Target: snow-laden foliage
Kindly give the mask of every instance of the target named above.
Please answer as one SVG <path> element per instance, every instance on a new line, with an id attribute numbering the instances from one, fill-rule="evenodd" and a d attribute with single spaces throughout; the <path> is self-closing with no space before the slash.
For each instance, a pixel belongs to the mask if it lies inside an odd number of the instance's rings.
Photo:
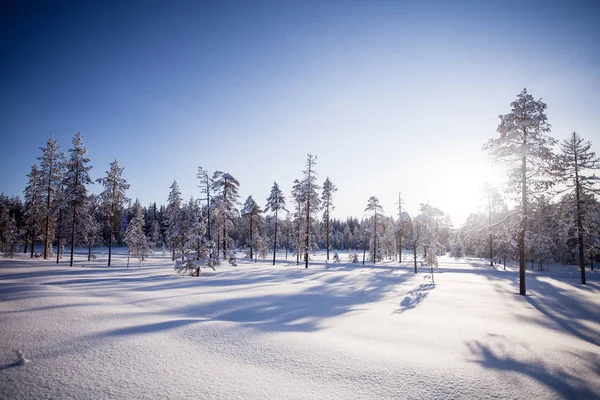
<path id="1" fill-rule="evenodd" d="M 114 236 L 120 229 L 117 223 L 120 221 L 120 217 L 125 203 L 129 202 L 129 198 L 125 195 L 130 186 L 126 181 L 123 176 L 124 169 L 119 164 L 118 160 L 115 160 L 109 164 L 109 170 L 105 172 L 105 176 L 97 180 L 104 188 L 99 197 L 101 210 L 104 217 L 103 225 L 108 226 L 108 245 L 109 249 L 108 262 L 108 266 L 111 266 L 112 251 L 112 247 Z"/>

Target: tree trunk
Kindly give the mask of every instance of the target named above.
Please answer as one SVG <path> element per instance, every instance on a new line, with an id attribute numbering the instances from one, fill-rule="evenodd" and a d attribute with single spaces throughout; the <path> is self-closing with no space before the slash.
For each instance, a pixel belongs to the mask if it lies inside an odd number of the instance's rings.
<path id="1" fill-rule="evenodd" d="M 91 253 L 92 245 L 92 241 L 91 238 L 88 242 L 88 262 L 91 261 Z"/>
<path id="2" fill-rule="evenodd" d="M 44 247 L 44 251 L 43 255 L 44 259 L 47 259 L 48 248 L 49 244 L 50 217 L 49 212 L 50 212 L 51 192 L 51 182 L 50 178 L 52 169 L 50 165 L 48 185 L 47 188 L 47 197 L 45 227 Z"/>
<path id="3" fill-rule="evenodd" d="M 276 257 L 277 239 L 277 210 L 275 213 L 275 229 L 274 236 L 273 255 L 273 265 L 275 265 Z"/>
<path id="4" fill-rule="evenodd" d="M 329 261 L 330 240 L 329 221 L 329 206 L 327 206 L 326 221 L 326 243 L 327 251 L 326 249 L 327 255 L 327 261 Z"/>
<path id="5" fill-rule="evenodd" d="M 582 215 L 579 183 L 578 170 L 578 165 L 577 154 L 575 154 L 575 189 L 576 193 L 577 215 L 577 230 L 578 240 L 579 260 L 581 275 L 581 283 L 586 285 L 585 264 L 584 245 L 583 234 Z"/>
<path id="6" fill-rule="evenodd" d="M 250 217 L 250 258 L 252 261 L 253 257 L 253 213 L 251 210 Z"/>
<path id="7" fill-rule="evenodd" d="M 416 275 L 417 271 L 417 246 L 415 242 L 413 245 L 413 250 L 414 268 L 414 272 Z"/>
<path id="8" fill-rule="evenodd" d="M 519 261 L 519 271 L 520 291 L 520 295 L 526 296 L 526 289 L 525 272 L 526 268 L 525 249 L 525 237 L 527 222 L 527 192 L 526 169 L 526 155 L 523 155 L 522 160 L 521 174 L 522 180 L 522 204 L 523 212 L 520 231 L 518 235 Z M 526 137 L 524 131 L 524 149 L 526 145 Z"/>
<path id="9" fill-rule="evenodd" d="M 58 235 L 57 233 L 57 258 L 56 262 L 57 264 L 59 263 L 60 253 L 61 240 L 62 224 L 62 209 L 60 209 L 59 212 Z"/>
<path id="10" fill-rule="evenodd" d="M 374 219 L 374 233 L 373 244 L 374 250 L 373 259 L 373 263 L 376 264 L 377 260 L 377 214 L 375 210 Z"/>
<path id="11" fill-rule="evenodd" d="M 73 266 L 74 248 L 75 232 L 76 212 L 76 207 L 74 204 L 73 209 L 72 224 L 71 237 L 71 241 L 70 262 L 70 266 Z"/>

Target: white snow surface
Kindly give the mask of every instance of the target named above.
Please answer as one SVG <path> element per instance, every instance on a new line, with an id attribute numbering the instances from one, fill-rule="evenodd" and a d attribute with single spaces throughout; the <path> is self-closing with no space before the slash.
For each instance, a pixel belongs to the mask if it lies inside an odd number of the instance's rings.
<path id="1" fill-rule="evenodd" d="M 588 285 L 580 285 L 576 266 L 552 266 L 550 272 L 527 271 L 528 296 L 518 296 L 518 275 L 515 268 L 490 267 L 484 260 L 441 258 L 432 284 L 427 267 L 414 274 L 411 263 L 383 262 L 376 265 L 326 264 L 322 254 L 317 254 L 308 269 L 280 259 L 275 267 L 268 261 L 239 260 L 238 266 L 220 265 L 215 272 L 205 268 L 199 278 L 177 275 L 169 258 L 153 256 L 140 267 L 125 268 L 125 258 L 113 259 L 113 267 L 106 267 L 105 257 L 88 263 L 81 254 L 74 266 L 20 256 L 14 259 L 0 259 L 0 399 L 290 399 L 294 398 L 321 399 L 600 399 L 600 288 L 598 271 L 588 272 Z M 20 363 L 14 351 L 23 348 L 29 363 Z"/>

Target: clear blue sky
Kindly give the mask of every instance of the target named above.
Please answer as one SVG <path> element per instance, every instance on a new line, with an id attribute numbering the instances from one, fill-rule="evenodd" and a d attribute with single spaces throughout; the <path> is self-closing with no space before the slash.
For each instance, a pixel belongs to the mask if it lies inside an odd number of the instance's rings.
<path id="1" fill-rule="evenodd" d="M 128 194 L 144 203 L 165 203 L 171 182 L 177 179 L 185 198 L 201 196 L 195 174 L 198 167 L 229 172 L 240 181 L 241 202 L 251 193 L 260 204 L 265 202 L 274 180 L 289 194 L 294 179 L 300 177 L 308 151 L 318 155 L 319 181 L 328 177 L 337 185 L 335 217 L 362 216 L 369 196 L 378 196 L 387 214 L 395 213 L 398 191 L 402 192 L 408 211 L 414 216 L 420 203 L 429 202 L 460 222 L 481 203 L 479 189 L 484 179 L 496 184 L 502 176 L 489 166 L 488 156 L 481 151 L 482 144 L 495 134 L 499 115 L 508 112 L 510 103 L 525 86 L 533 96 L 546 101 L 553 136 L 562 140 L 574 129 L 598 148 L 600 134 L 600 2 L 596 1 L 197 1 L 54 1 L 36 2 L 8 0 L 0 4 L 0 190 L 8 195 L 22 194 L 28 171 L 52 133 L 66 152 L 76 132 L 81 131 L 93 165 L 92 178 L 103 176 L 111 161 L 118 158 L 132 187 Z"/>

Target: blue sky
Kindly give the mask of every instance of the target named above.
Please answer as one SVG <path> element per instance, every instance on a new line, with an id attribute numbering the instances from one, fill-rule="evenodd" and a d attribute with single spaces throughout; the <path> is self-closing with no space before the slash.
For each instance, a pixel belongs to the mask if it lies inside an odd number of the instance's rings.
<path id="1" fill-rule="evenodd" d="M 328 175 L 337 186 L 335 217 L 362 216 L 369 196 L 378 196 L 388 215 L 394 212 L 399 191 L 405 199 L 407 210 L 414 215 L 420 203 L 429 202 L 449 214 L 458 224 L 481 203 L 479 189 L 484 179 L 498 185 L 503 177 L 481 150 L 482 144 L 497 133 L 498 115 L 508 112 L 510 103 L 525 86 L 533 96 L 546 101 L 553 136 L 561 140 L 574 130 L 597 146 L 600 141 L 600 4 L 596 1 L 364 1 L 215 1 L 199 2 L 111 1 L 3 2 L 0 11 L 0 191 L 10 195 L 22 194 L 29 169 L 52 133 L 66 152 L 76 132 L 81 131 L 93 165 L 92 178 L 100 177 L 114 158 L 119 160 L 131 185 L 129 195 L 143 202 L 165 203 L 171 183 L 177 179 L 185 198 L 201 196 L 195 175 L 198 167 L 229 172 L 240 181 L 241 202 L 251 193 L 259 203 L 266 200 L 274 180 L 289 194 L 294 179 L 300 177 L 308 151 L 318 155 L 317 169 L 321 183 Z"/>

